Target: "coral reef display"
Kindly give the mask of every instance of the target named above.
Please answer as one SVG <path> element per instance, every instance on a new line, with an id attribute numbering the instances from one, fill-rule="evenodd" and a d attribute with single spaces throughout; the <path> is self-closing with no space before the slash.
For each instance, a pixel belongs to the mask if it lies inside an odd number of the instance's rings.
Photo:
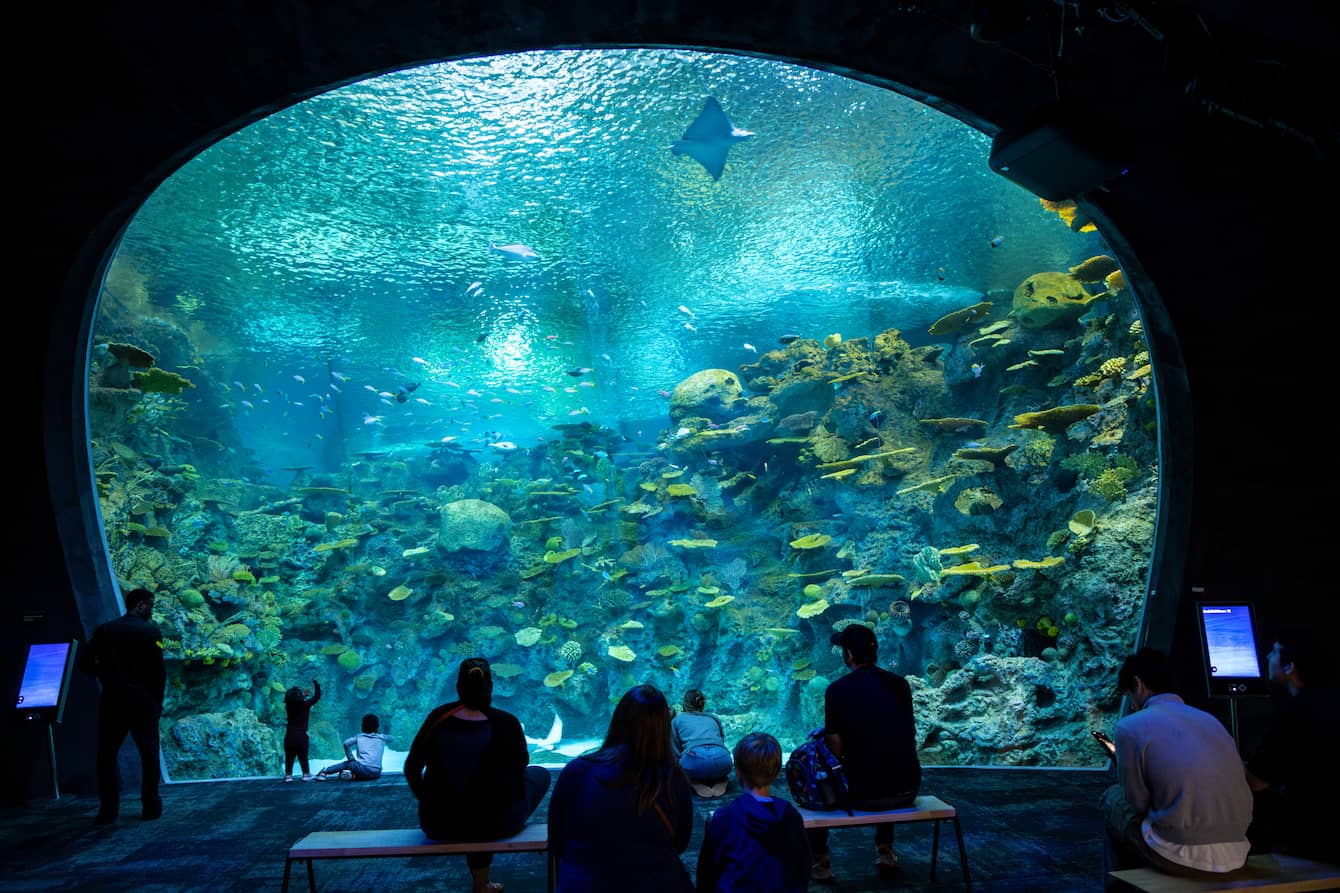
<path id="1" fill-rule="evenodd" d="M 676 703 L 687 688 L 703 688 L 730 741 L 767 730 L 789 750 L 822 722 L 824 687 L 846 671 L 829 637 L 855 622 L 875 630 L 882 664 L 909 677 L 924 763 L 1097 767 L 1104 758 L 1086 733 L 1116 721 L 1115 672 L 1134 644 L 1154 542 L 1159 476 L 1153 367 L 1133 288 L 1075 202 L 1042 202 L 988 169 L 989 137 L 891 90 L 778 60 L 667 49 L 551 50 L 454 61 L 389 73 L 297 102 L 221 139 L 165 179 L 129 222 L 101 286 L 87 366 L 89 455 L 109 561 L 121 586 L 153 589 L 170 673 L 161 740 L 172 779 L 280 773 L 284 690 L 319 679 L 324 694 L 311 719 L 312 759 L 335 758 L 368 711 L 403 751 L 430 709 L 452 698 L 458 661 L 479 654 L 493 662 L 496 704 L 521 718 L 538 758 L 566 760 L 604 734 L 612 705 L 632 684 L 655 683 Z M 710 171 L 669 151 L 710 91 L 752 137 Z"/>
<path id="2" fill-rule="evenodd" d="M 822 721 L 822 691 L 843 669 L 828 636 L 849 623 L 868 624 L 881 640 L 881 662 L 911 678 L 926 763 L 1082 765 L 1096 760 L 1083 731 L 1106 720 L 1115 668 L 1131 645 L 1152 544 L 1157 476 L 1149 378 L 1124 371 L 1146 355 L 1132 301 L 1105 298 L 1100 313 L 1025 322 L 982 301 L 934 323 L 949 341 L 913 348 L 896 329 L 835 339 L 793 338 L 732 371 L 708 368 L 686 377 L 669 399 L 666 427 L 641 443 L 593 419 L 558 424 L 537 446 L 477 450 L 441 441 L 414 451 L 362 451 L 327 473 L 295 466 L 286 485 L 256 478 L 228 412 L 206 414 L 194 391 L 159 384 L 192 375 L 195 389 L 225 403 L 227 390 L 196 357 L 186 334 L 162 322 L 139 332 L 108 303 L 90 368 L 92 453 L 108 548 L 121 584 L 156 589 L 171 676 L 163 745 L 174 778 L 260 773 L 277 760 L 285 687 L 318 676 L 327 694 L 313 721 L 314 752 L 337 752 L 350 717 L 375 708 L 402 734 L 446 696 L 459 658 L 480 653 L 496 663 L 498 702 L 537 729 L 559 714 L 569 735 L 598 736 L 611 703 L 638 681 L 677 691 L 692 683 L 711 691 L 729 736 L 770 728 L 789 748 Z"/>

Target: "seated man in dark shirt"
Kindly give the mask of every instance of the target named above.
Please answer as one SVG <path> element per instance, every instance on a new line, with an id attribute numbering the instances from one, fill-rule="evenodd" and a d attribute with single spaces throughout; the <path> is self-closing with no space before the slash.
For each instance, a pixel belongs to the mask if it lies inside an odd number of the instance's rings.
<path id="1" fill-rule="evenodd" d="M 851 672 L 830 684 L 825 693 L 825 717 L 826 743 L 842 761 L 849 787 L 850 804 L 854 809 L 885 810 L 906 807 L 915 801 L 921 781 L 911 691 L 905 678 L 876 666 L 878 643 L 874 631 L 860 623 L 852 623 L 831 637 L 833 645 L 841 647 L 844 662 Z M 833 882 L 827 829 L 808 830 L 814 861 L 811 877 L 816 882 Z M 877 862 L 881 872 L 892 871 L 898 863 L 893 849 L 894 825 L 886 822 L 875 827 Z"/>
<path id="2" fill-rule="evenodd" d="M 1247 781 L 1254 794 L 1253 822 L 1248 834 L 1255 852 L 1278 851 L 1305 858 L 1336 861 L 1340 850 L 1337 846 L 1333 812 L 1340 799 L 1340 772 L 1336 766 L 1336 744 L 1340 737 L 1340 696 L 1315 636 L 1304 629 L 1280 632 L 1267 658 L 1269 678 L 1283 688 L 1287 700 L 1277 711 L 1266 734 L 1247 764 Z"/>

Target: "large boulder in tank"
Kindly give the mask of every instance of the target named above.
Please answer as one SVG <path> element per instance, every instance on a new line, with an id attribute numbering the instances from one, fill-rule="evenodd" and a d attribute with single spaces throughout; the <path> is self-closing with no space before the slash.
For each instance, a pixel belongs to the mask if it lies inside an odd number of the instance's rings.
<path id="1" fill-rule="evenodd" d="M 742 383 L 735 373 L 721 369 L 707 369 L 695 373 L 678 384 L 672 393 L 669 410 L 671 420 L 676 423 L 685 417 L 703 417 L 719 423 L 731 420 L 746 407 Z"/>
<path id="2" fill-rule="evenodd" d="M 274 774 L 281 762 L 282 750 L 273 731 L 261 723 L 253 710 L 240 707 L 227 712 L 205 713 L 182 717 L 174 721 L 168 734 L 171 744 L 163 748 L 170 775 L 177 780 L 229 777 L 262 776 Z"/>
<path id="3" fill-rule="evenodd" d="M 482 500 L 464 499 L 448 503 L 440 509 L 440 522 L 437 545 L 442 551 L 452 553 L 468 550 L 487 552 L 497 550 L 508 542 L 511 524 L 511 519 L 505 511 L 496 505 Z"/>

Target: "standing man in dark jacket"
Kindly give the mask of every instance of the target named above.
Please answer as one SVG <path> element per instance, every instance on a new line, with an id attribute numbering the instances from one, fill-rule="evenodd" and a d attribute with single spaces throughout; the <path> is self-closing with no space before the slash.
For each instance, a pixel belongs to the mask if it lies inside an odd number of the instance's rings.
<path id="1" fill-rule="evenodd" d="M 129 732 L 138 750 L 141 764 L 142 817 L 147 820 L 160 818 L 163 809 L 159 795 L 159 721 L 162 711 L 166 678 L 161 632 L 151 620 L 155 594 L 141 587 L 125 594 L 126 614 L 97 627 L 87 648 L 80 655 L 80 669 L 96 675 L 102 684 L 98 712 L 97 749 L 97 774 L 100 802 L 97 824 L 114 823 L 119 813 L 120 785 L 117 754 Z"/>
<path id="2" fill-rule="evenodd" d="M 913 805 L 921 782 L 911 690 L 905 678 L 876 666 L 878 641 L 872 628 L 853 622 L 831 637 L 832 644 L 841 648 L 844 662 L 851 672 L 830 684 L 825 693 L 825 716 L 826 744 L 842 762 L 849 787 L 850 807 L 865 810 L 891 810 Z M 811 879 L 818 882 L 833 882 L 826 828 L 807 831 L 814 858 Z M 893 823 L 876 825 L 877 864 L 881 872 L 891 872 L 898 865 L 893 846 Z"/>

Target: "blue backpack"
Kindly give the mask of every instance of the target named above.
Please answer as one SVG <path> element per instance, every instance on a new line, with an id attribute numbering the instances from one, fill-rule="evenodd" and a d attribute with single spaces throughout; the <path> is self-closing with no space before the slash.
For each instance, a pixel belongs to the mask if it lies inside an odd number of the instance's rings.
<path id="1" fill-rule="evenodd" d="M 841 808 L 852 814 L 848 802 L 848 783 L 840 761 L 824 741 L 825 729 L 821 728 L 811 732 L 804 743 L 793 750 L 785 766 L 785 774 L 791 797 L 795 805 L 809 809 L 829 811 Z"/>

